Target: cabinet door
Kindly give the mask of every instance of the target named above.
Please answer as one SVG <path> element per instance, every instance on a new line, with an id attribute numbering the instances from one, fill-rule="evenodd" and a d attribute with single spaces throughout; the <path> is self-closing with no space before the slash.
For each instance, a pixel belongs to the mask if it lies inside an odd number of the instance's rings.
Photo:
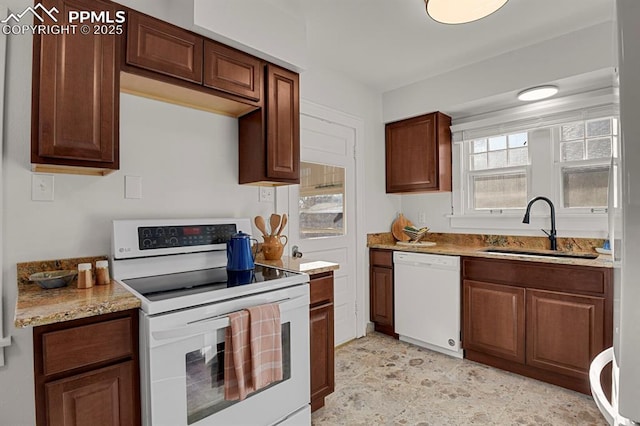
<path id="1" fill-rule="evenodd" d="M 378 325 L 387 326 L 393 329 L 393 308 L 394 304 L 393 295 L 393 269 L 387 268 L 372 266 L 370 270 L 370 319 Z"/>
<path id="2" fill-rule="evenodd" d="M 441 113 L 437 112 L 413 118 L 386 124 L 386 193 L 445 191 L 451 191 L 451 135 L 449 127 L 451 118 Z"/>
<path id="3" fill-rule="evenodd" d="M 118 169 L 119 101 L 119 38 L 115 35 L 78 34 L 44 35 L 34 37 L 34 62 L 32 118 L 32 163 L 40 163 L 114 169 Z M 59 11 L 57 25 L 67 25 L 69 12 L 81 10 L 108 11 L 113 17 L 116 10 L 115 4 L 98 1 L 78 0 L 43 0 L 42 4 L 47 8 L 56 7 Z"/>
<path id="4" fill-rule="evenodd" d="M 98 426 L 129 425 L 135 424 L 137 420 L 134 410 L 134 382 L 133 362 L 129 361 L 45 384 L 46 403 L 48 411 L 48 426 L 74 426 L 89 425 Z"/>
<path id="5" fill-rule="evenodd" d="M 467 280 L 463 280 L 463 348 L 521 363 L 525 363 L 525 289 L 521 288 Z"/>
<path id="6" fill-rule="evenodd" d="M 126 63 L 132 65 L 196 83 L 202 83 L 203 46 L 203 38 L 180 28 L 142 14 L 131 12 L 128 18 Z"/>
<path id="7" fill-rule="evenodd" d="M 205 40 L 204 49 L 204 85 L 216 89 L 257 101 L 261 100 L 262 90 L 262 64 L 259 59 L 216 42 Z"/>
<path id="8" fill-rule="evenodd" d="M 528 365 L 580 378 L 588 378 L 590 364 L 594 357 L 604 349 L 604 298 L 537 290 L 527 290 L 527 346 L 526 361 Z"/>
<path id="9" fill-rule="evenodd" d="M 267 149 L 267 168 L 266 173 L 268 178 L 289 180 L 293 183 L 299 183 L 300 143 L 299 98 L 299 79 L 298 74 L 269 64 L 267 68 L 267 91 L 268 95 L 266 109 L 267 119 L 267 133 L 266 137 Z"/>
<path id="10" fill-rule="evenodd" d="M 310 309 L 310 343 L 311 363 L 310 367 L 311 375 L 310 379 L 311 389 L 311 399 L 312 411 L 324 405 L 324 397 L 334 391 L 334 304 L 325 304 Z"/>

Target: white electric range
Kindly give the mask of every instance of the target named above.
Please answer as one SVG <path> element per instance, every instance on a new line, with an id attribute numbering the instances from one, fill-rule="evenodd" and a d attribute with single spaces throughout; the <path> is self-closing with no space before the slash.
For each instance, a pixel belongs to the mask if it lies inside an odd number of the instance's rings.
<path id="1" fill-rule="evenodd" d="M 117 220 L 113 222 L 111 264 L 114 278 L 141 300 L 140 325 L 141 387 L 143 425 L 212 425 L 228 424 L 261 425 L 310 424 L 309 365 L 309 275 L 260 265 L 251 271 L 234 272 L 226 270 L 226 241 L 238 231 L 251 232 L 249 219 L 215 219 L 137 220 Z M 225 401 L 224 396 L 224 367 L 225 331 L 229 324 L 228 313 L 264 303 L 278 303 L 281 311 L 284 379 L 252 394 L 244 401 Z"/>

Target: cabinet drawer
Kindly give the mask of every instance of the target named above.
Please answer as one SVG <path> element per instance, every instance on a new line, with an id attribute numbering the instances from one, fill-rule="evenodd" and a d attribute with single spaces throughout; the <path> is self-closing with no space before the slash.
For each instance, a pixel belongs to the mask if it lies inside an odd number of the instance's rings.
<path id="1" fill-rule="evenodd" d="M 370 265 L 390 267 L 393 267 L 393 252 L 389 250 L 370 250 Z"/>
<path id="2" fill-rule="evenodd" d="M 316 277 L 312 276 L 310 282 L 310 306 L 316 305 L 322 303 L 332 303 L 334 290 L 333 289 L 333 274 L 332 275 Z"/>
<path id="3" fill-rule="evenodd" d="M 203 38 L 197 36 L 180 28 L 138 13 L 130 12 L 128 21 L 126 62 L 132 65 L 197 83 L 202 83 L 203 47 Z"/>
<path id="4" fill-rule="evenodd" d="M 590 267 L 510 260 L 463 258 L 463 278 L 472 280 L 505 284 L 522 287 L 526 287 L 567 292 L 575 292 L 602 295 L 608 290 L 612 269 Z"/>
<path id="5" fill-rule="evenodd" d="M 114 359 L 131 356 L 134 352 L 132 333 L 132 318 L 123 318 L 98 323 L 85 325 L 63 330 L 49 332 L 42 334 L 43 362 L 43 374 L 49 375 Z"/>

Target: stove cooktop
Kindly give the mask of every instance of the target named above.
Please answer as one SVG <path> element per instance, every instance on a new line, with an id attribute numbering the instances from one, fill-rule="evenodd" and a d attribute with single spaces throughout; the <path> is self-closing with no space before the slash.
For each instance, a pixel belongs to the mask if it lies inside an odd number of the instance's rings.
<path id="1" fill-rule="evenodd" d="M 233 298 L 303 283 L 308 281 L 305 274 L 297 273 L 257 264 L 253 270 L 243 271 L 227 271 L 226 267 L 222 267 L 153 276 L 124 279 L 120 281 L 140 296 L 142 304 L 142 309 L 149 314 L 153 314 L 205 304 L 212 303 Z"/>
<path id="2" fill-rule="evenodd" d="M 223 267 L 179 273 L 156 276 L 135 278 L 123 280 L 123 282 L 151 301 L 165 300 L 183 296 L 241 286 L 249 286 L 256 283 L 289 277 L 296 275 L 295 273 L 259 265 L 252 270 L 242 271 L 229 271 Z"/>

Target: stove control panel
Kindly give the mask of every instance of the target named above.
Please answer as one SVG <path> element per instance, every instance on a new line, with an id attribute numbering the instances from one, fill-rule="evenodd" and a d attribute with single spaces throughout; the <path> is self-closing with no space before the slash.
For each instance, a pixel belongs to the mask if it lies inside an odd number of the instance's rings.
<path id="1" fill-rule="evenodd" d="M 138 249 L 145 250 L 199 246 L 215 244 L 225 244 L 237 230 L 236 224 L 210 224 L 208 225 L 170 226 L 148 226 L 138 227 Z"/>

